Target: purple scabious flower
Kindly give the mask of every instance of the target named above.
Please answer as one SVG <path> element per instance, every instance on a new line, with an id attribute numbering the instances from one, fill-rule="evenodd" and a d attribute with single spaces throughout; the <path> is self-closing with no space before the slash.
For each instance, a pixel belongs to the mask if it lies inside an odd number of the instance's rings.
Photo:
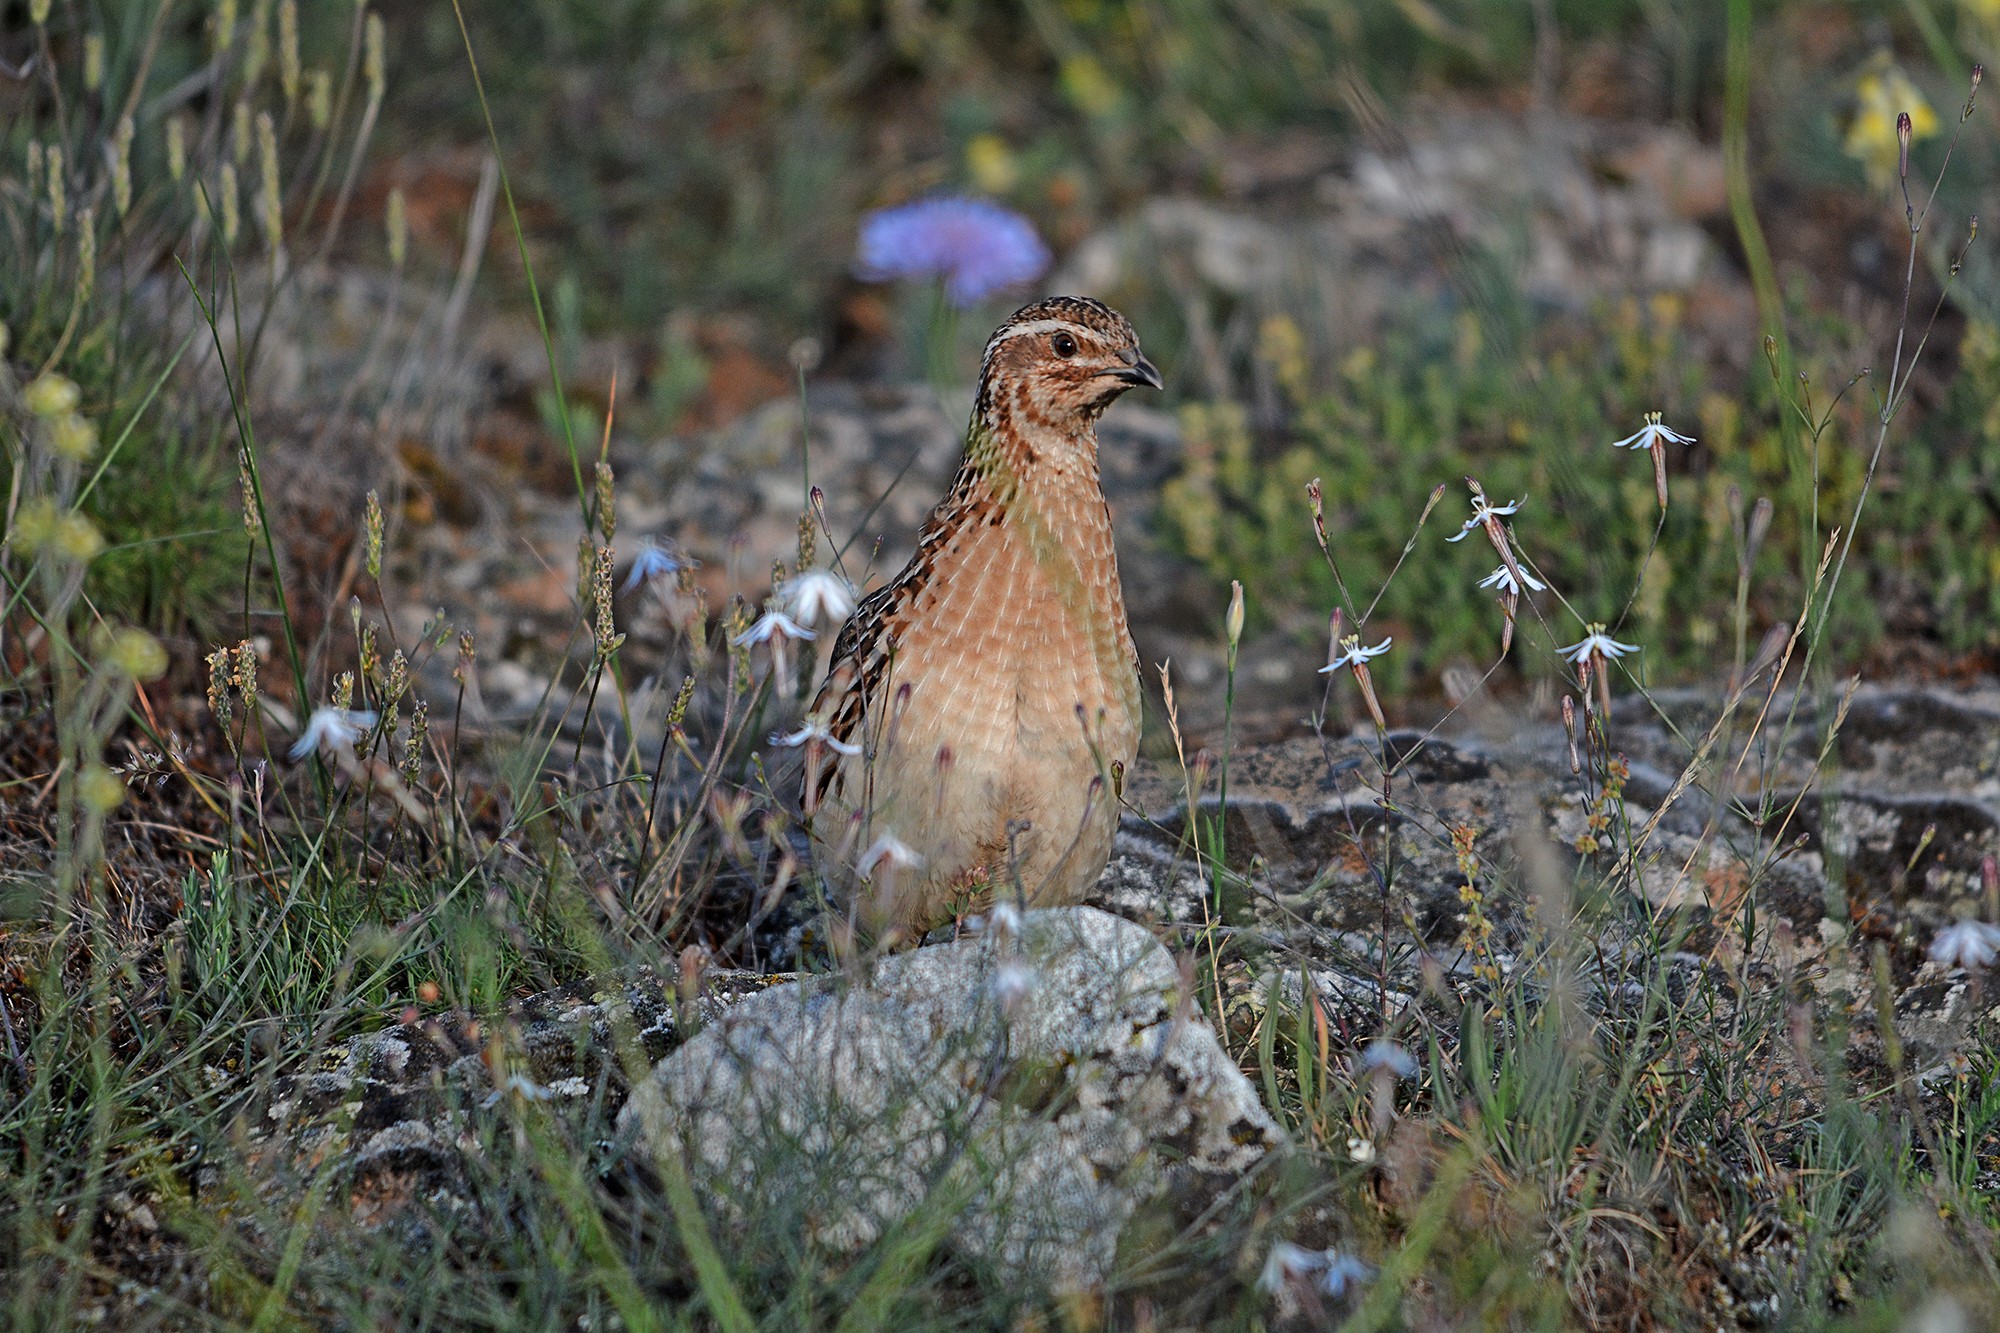
<path id="1" fill-rule="evenodd" d="M 944 280 L 947 297 L 956 306 L 964 308 L 997 291 L 1029 283 L 1046 272 L 1052 256 L 1026 217 L 996 204 L 966 197 L 942 196 L 870 212 L 861 222 L 856 263 L 857 276 L 869 281 L 938 277 Z"/>

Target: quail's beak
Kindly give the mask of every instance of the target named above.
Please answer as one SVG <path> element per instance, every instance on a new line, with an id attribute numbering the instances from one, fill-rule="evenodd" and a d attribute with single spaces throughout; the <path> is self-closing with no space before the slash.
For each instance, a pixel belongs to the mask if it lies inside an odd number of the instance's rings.
<path id="1" fill-rule="evenodd" d="M 1131 362 L 1128 366 L 1101 373 L 1127 385 L 1135 387 L 1148 387 L 1156 390 L 1163 389 L 1163 381 L 1157 369 L 1145 358 L 1135 352 L 1128 352 Z"/>

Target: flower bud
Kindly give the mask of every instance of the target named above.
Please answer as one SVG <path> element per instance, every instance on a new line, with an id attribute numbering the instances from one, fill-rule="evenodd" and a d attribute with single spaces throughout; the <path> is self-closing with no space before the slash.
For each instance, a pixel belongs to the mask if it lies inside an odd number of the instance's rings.
<path id="1" fill-rule="evenodd" d="M 31 414 L 46 419 L 53 418 L 74 412 L 80 401 L 80 390 L 74 382 L 58 374 L 46 372 L 28 384 L 21 394 L 21 401 Z"/>
<path id="2" fill-rule="evenodd" d="M 105 544 L 103 536 L 94 523 L 85 515 L 72 511 L 58 520 L 49 544 L 59 557 L 77 564 L 87 564 L 102 552 Z"/>
<path id="3" fill-rule="evenodd" d="M 1909 112 L 1899 112 L 1896 125 L 1896 133 L 1899 149 L 1899 178 L 1907 179 L 1909 160 L 1909 151 L 1913 136 L 1913 123 Z"/>
<path id="4" fill-rule="evenodd" d="M 79 782 L 78 795 L 86 809 L 96 815 L 104 815 L 117 808 L 125 799 L 126 785 L 124 780 L 102 763 L 92 763 L 85 770 Z"/>
<path id="5" fill-rule="evenodd" d="M 156 680 L 165 673 L 168 663 L 166 651 L 156 638 L 143 630 L 129 627 L 116 631 L 111 637 L 106 656 L 113 667 L 129 678 L 140 681 Z"/>
<path id="6" fill-rule="evenodd" d="M 1232 656 L 1239 642 L 1244 625 L 1244 600 L 1242 587 L 1240 581 L 1232 580 L 1231 589 L 1231 596 L 1225 620 L 1225 627 L 1229 646 Z"/>
<path id="7" fill-rule="evenodd" d="M 29 9 L 30 22 L 37 26 L 45 25 L 50 15 L 52 0 L 30 0 Z"/>
<path id="8" fill-rule="evenodd" d="M 54 418 L 45 426 L 45 437 L 52 452 L 58 457 L 71 462 L 82 462 L 94 453 L 98 443 L 97 428 L 87 419 L 74 411 Z"/>
<path id="9" fill-rule="evenodd" d="M 95 32 L 85 35 L 83 46 L 83 83 L 86 92 L 96 94 L 103 85 L 105 48 L 103 34 Z"/>
<path id="10" fill-rule="evenodd" d="M 24 554 L 33 555 L 52 539 L 60 518 L 53 501 L 44 496 L 25 503 L 18 513 L 13 526 L 12 539 L 14 546 Z"/>

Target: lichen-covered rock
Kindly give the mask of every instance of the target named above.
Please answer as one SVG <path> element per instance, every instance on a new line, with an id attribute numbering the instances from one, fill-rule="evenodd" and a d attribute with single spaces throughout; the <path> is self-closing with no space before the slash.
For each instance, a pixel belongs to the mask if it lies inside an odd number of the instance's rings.
<path id="1" fill-rule="evenodd" d="M 633 1094 L 620 1120 L 655 1153 L 682 1153 L 690 1173 L 729 1209 L 806 1218 L 816 1242 L 835 1250 L 855 1250 L 928 1208 L 948 1210 L 950 1237 L 959 1250 L 1008 1270 L 1071 1287 L 1095 1286 L 1110 1271 L 1121 1229 L 1142 1203 L 1205 1177 L 1231 1183 L 1283 1141 L 1276 1125 L 1192 1005 L 1180 969 L 1146 929 L 1092 908 L 1030 912 L 1017 939 L 1002 931 L 881 959 L 865 985 L 831 978 L 774 988 L 740 1003 L 662 1063 Z"/>

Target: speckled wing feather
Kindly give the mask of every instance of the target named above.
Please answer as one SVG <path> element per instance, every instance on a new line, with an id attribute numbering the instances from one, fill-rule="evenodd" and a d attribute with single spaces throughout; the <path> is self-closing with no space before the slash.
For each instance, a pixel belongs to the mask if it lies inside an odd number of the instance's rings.
<path id="1" fill-rule="evenodd" d="M 880 704 L 888 684 L 899 632 L 934 572 L 937 559 L 968 526 L 997 518 L 1002 506 L 990 493 L 973 458 L 963 460 L 952 484 L 919 531 L 916 553 L 896 578 L 861 601 L 835 641 L 830 669 L 810 711 L 822 718 L 832 739 L 845 744 L 866 744 L 864 725 Z M 818 772 L 813 788 L 803 794 L 806 811 L 816 811 L 838 777 L 842 765 L 828 764 Z"/>

